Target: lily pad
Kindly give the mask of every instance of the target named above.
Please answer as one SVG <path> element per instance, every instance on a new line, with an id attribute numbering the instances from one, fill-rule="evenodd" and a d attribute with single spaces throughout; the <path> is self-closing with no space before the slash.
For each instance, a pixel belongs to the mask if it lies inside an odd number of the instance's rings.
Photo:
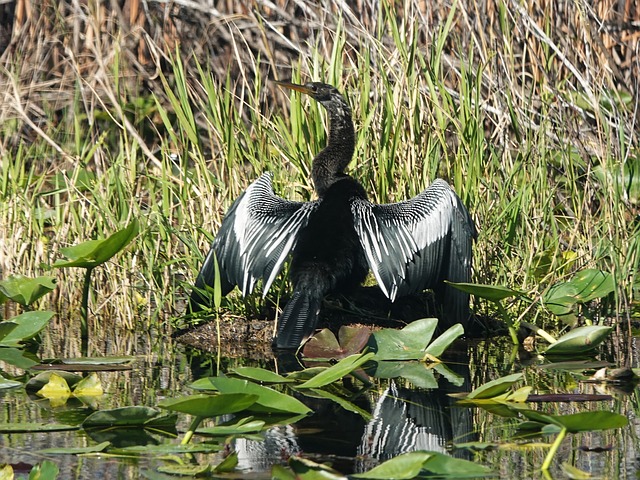
<path id="1" fill-rule="evenodd" d="M 451 457 L 437 452 L 417 451 L 400 455 L 377 466 L 366 472 L 355 474 L 350 477 L 356 478 L 381 480 L 385 479 L 408 480 L 418 477 L 422 470 L 436 475 L 440 478 L 451 478 L 480 477 L 492 474 L 491 470 L 486 466 L 465 460 Z"/>
<path id="2" fill-rule="evenodd" d="M 103 395 L 104 391 L 101 383 L 96 373 L 94 372 L 77 383 L 74 388 L 73 391 L 74 396 L 78 397 L 99 396 Z"/>
<path id="3" fill-rule="evenodd" d="M 430 452 L 410 452 L 396 457 L 381 464 L 366 472 L 355 474 L 353 476 L 354 478 L 377 479 L 412 479 L 418 476 L 423 468 L 423 464 L 434 455 Z"/>
<path id="4" fill-rule="evenodd" d="M 329 399 L 341 407 L 345 410 L 358 414 L 367 422 L 371 420 L 372 414 L 367 411 L 347 400 L 344 397 L 322 389 L 306 389 L 302 392 L 308 396 L 319 398 Z"/>
<path id="5" fill-rule="evenodd" d="M 91 269 L 104 263 L 127 246 L 135 237 L 139 231 L 139 222 L 135 218 L 128 226 L 121 230 L 104 239 L 97 239 L 84 242 L 71 247 L 61 248 L 60 251 L 68 260 L 56 260 L 52 266 L 57 268 L 78 267 Z"/>
<path id="6" fill-rule="evenodd" d="M 65 379 L 54 372 L 50 377 L 48 382 L 39 390 L 35 394 L 53 401 L 55 399 L 63 399 L 66 401 L 71 395 L 71 391 Z"/>
<path id="7" fill-rule="evenodd" d="M 196 465 L 188 464 L 176 464 L 174 465 L 167 465 L 158 467 L 158 472 L 169 474 L 175 476 L 180 476 L 196 478 L 197 477 L 210 477 L 213 468 L 208 464 L 204 465 L 194 464 Z"/>
<path id="8" fill-rule="evenodd" d="M 166 414 L 159 410 L 150 407 L 140 406 L 131 406 L 114 409 L 98 411 L 93 413 L 86 418 L 81 426 L 86 429 L 93 428 L 118 427 L 141 427 L 170 428 L 174 427 L 177 419 L 177 414 Z"/>
<path id="9" fill-rule="evenodd" d="M 184 413 L 199 417 L 212 417 L 239 412 L 245 410 L 252 405 L 258 400 L 259 396 L 254 394 L 242 393 L 223 393 L 215 395 L 202 394 L 185 396 L 172 399 L 165 399 L 158 404 L 159 407 L 173 411 Z"/>
<path id="10" fill-rule="evenodd" d="M 9 423 L 0 423 L 0 433 L 17 433 L 40 432 L 70 431 L 79 429 L 79 427 L 74 425 L 51 423 L 44 423 L 32 422 L 28 423 L 13 422 Z"/>
<path id="11" fill-rule="evenodd" d="M 545 307 L 552 313 L 557 316 L 561 317 L 573 314 L 574 307 L 577 302 L 577 289 L 571 282 L 562 282 L 551 286 L 542 294 L 542 301 Z"/>
<path id="12" fill-rule="evenodd" d="M 57 281 L 55 277 L 47 276 L 42 276 L 34 278 L 30 278 L 23 275 L 12 275 L 0 282 L 0 305 L 8 299 L 18 303 L 24 306 L 28 306 L 32 304 L 40 298 L 55 289 Z"/>
<path id="13" fill-rule="evenodd" d="M 134 455 L 138 456 L 149 455 L 155 456 L 160 455 L 186 454 L 203 453 L 214 453 L 219 451 L 225 447 L 219 444 L 207 443 L 194 444 L 190 443 L 185 445 L 179 444 L 138 445 L 109 449 L 109 454 L 120 455 L 125 455 L 129 456 Z"/>
<path id="14" fill-rule="evenodd" d="M 35 465 L 31 470 L 29 474 L 29 480 L 55 480 L 58 476 L 59 472 L 59 468 L 57 464 L 53 462 L 48 460 L 44 460 L 41 464 Z"/>
<path id="15" fill-rule="evenodd" d="M 423 358 L 426 352 L 426 349 L 436 329 L 438 322 L 438 318 L 429 318 L 415 321 L 400 330 L 394 329 L 383 329 L 372 334 L 369 340 L 368 345 L 371 351 L 375 353 L 375 360 L 413 360 Z"/>
<path id="16" fill-rule="evenodd" d="M 288 463 L 295 475 L 294 479 L 309 480 L 319 479 L 328 480 L 346 480 L 346 477 L 327 465 L 317 463 L 305 458 L 296 456 L 291 456 Z"/>
<path id="17" fill-rule="evenodd" d="M 238 456 L 236 452 L 232 452 L 223 459 L 219 464 L 214 467 L 214 472 L 219 473 L 232 472 L 238 464 Z"/>
<path id="18" fill-rule="evenodd" d="M 0 375 L 0 390 L 12 388 L 23 385 L 22 382 L 17 381 L 5 378 L 4 376 Z"/>
<path id="19" fill-rule="evenodd" d="M 590 326 L 584 326 L 576 328 L 561 337 L 547 348 L 545 354 L 562 355 L 583 354 L 594 349 L 605 340 L 612 330 L 613 327 L 592 325 Z"/>
<path id="20" fill-rule="evenodd" d="M 196 431 L 197 434 L 212 436 L 220 436 L 239 435 L 260 432 L 266 424 L 266 422 L 262 420 L 253 419 L 253 417 L 246 417 L 233 424 L 225 425 L 217 425 L 210 427 L 198 428 Z"/>
<path id="21" fill-rule="evenodd" d="M 256 384 L 247 380 L 241 379 L 222 377 L 208 377 L 196 381 L 191 384 L 191 388 L 198 390 L 216 390 L 222 393 L 236 393 L 257 395 L 258 399 L 249 409 L 253 411 L 279 413 L 287 413 L 306 414 L 311 412 L 311 409 L 295 398 L 267 387 Z"/>
<path id="22" fill-rule="evenodd" d="M 522 379 L 523 375 L 522 373 L 517 373 L 502 377 L 487 383 L 475 389 L 467 395 L 466 399 L 489 399 L 503 394 L 507 392 L 511 389 L 512 385 Z"/>
<path id="23" fill-rule="evenodd" d="M 464 329 L 461 324 L 455 324 L 449 328 L 432 342 L 428 346 L 425 351 L 426 354 L 436 357 L 441 356 L 451 344 L 458 338 L 464 335 Z"/>
<path id="24" fill-rule="evenodd" d="M 51 359 L 43 360 L 43 362 L 50 363 L 58 363 L 66 365 L 94 365 L 98 366 L 107 365 L 127 365 L 132 363 L 136 357 L 132 356 L 107 356 L 103 357 L 77 357 L 71 358 Z"/>
<path id="25" fill-rule="evenodd" d="M 462 283 L 446 282 L 450 285 L 462 291 L 493 302 L 497 302 L 509 297 L 518 296 L 524 296 L 523 292 L 508 287 L 497 285 L 492 285 L 469 283 Z"/>
<path id="26" fill-rule="evenodd" d="M 406 379 L 417 387 L 427 389 L 433 389 L 438 387 L 438 382 L 431 368 L 422 362 L 414 361 L 382 361 L 376 363 L 369 373 L 376 378 L 394 378 L 401 377 Z"/>
<path id="27" fill-rule="evenodd" d="M 542 424 L 550 424 L 561 428 L 565 428 L 569 433 L 575 433 L 620 428 L 627 426 L 629 420 L 626 416 L 616 413 L 608 411 L 596 411 L 562 415 L 553 415 L 531 410 L 524 410 L 520 412 L 530 420 Z"/>
<path id="28" fill-rule="evenodd" d="M 16 347 L 39 334 L 48 324 L 54 313 L 49 311 L 30 311 L 11 318 L 10 322 L 2 322 L 0 325 L 11 323 L 17 325 L 6 332 L 0 331 L 0 345 L 12 347 Z"/>
<path id="29" fill-rule="evenodd" d="M 34 353 L 26 351 L 23 349 L 4 347 L 6 348 L 0 348 L 0 361 L 1 361 L 25 370 L 33 367 L 39 363 L 39 359 Z"/>
<path id="30" fill-rule="evenodd" d="M 410 360 L 423 359 L 429 355 L 436 357 L 440 356 L 454 340 L 464 334 L 464 328 L 459 324 L 453 325 L 431 343 L 431 340 L 438 324 L 438 318 L 429 318 L 414 321 L 402 329 L 385 329 L 378 331 L 371 335 L 368 345 L 371 351 L 375 352 L 374 360 Z"/>
<path id="31" fill-rule="evenodd" d="M 302 384 L 298 385 L 298 388 L 302 389 L 307 388 L 317 388 L 325 386 L 338 380 L 349 374 L 374 357 L 374 353 L 366 353 L 360 354 L 352 355 L 341 360 L 334 365 L 322 371 Z"/>
<path id="32" fill-rule="evenodd" d="M 569 281 L 555 284 L 548 288 L 544 293 L 542 297 L 542 301 L 546 308 L 554 314 L 561 317 L 568 316 L 573 317 L 576 304 L 581 303 L 585 303 L 598 298 L 604 298 L 615 291 L 615 284 L 613 276 L 609 273 L 594 269 L 586 269 L 579 272 Z"/>
<path id="33" fill-rule="evenodd" d="M 55 448 L 50 448 L 39 450 L 38 453 L 45 454 L 72 454 L 74 455 L 92 453 L 96 453 L 104 451 L 110 444 L 110 442 L 103 442 L 96 445 L 85 447 L 77 447 Z"/>
<path id="34" fill-rule="evenodd" d="M 83 379 L 80 375 L 68 372 L 52 370 L 50 371 L 43 372 L 29 379 L 25 387 L 28 392 L 35 392 L 42 389 L 49 381 L 52 375 L 56 375 L 63 378 L 69 387 L 72 387 Z"/>
<path id="35" fill-rule="evenodd" d="M 598 298 L 602 298 L 607 296 L 615 291 L 615 282 L 612 274 L 602 271 L 594 269 L 586 269 L 579 272 L 572 278 L 571 282 L 576 290 L 576 297 L 579 302 L 585 303 Z"/>
<path id="36" fill-rule="evenodd" d="M 230 370 L 230 373 L 258 382 L 265 383 L 271 383 L 275 384 L 293 382 L 294 380 L 282 376 L 272 371 L 256 367 L 237 367 Z"/>

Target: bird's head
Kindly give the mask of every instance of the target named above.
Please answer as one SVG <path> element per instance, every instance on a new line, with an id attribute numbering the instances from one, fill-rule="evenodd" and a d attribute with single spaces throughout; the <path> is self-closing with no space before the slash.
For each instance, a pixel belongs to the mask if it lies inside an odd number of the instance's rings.
<path id="1" fill-rule="evenodd" d="M 275 83 L 282 87 L 286 88 L 306 94 L 310 96 L 320 103 L 328 110 L 334 112 L 342 112 L 350 114 L 350 109 L 346 101 L 342 95 L 334 86 L 319 82 L 309 82 L 302 85 L 277 81 Z"/>

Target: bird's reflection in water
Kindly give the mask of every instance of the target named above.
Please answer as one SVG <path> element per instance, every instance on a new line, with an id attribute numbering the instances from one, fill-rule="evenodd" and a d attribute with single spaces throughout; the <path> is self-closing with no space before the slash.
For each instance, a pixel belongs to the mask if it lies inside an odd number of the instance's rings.
<path id="1" fill-rule="evenodd" d="M 403 379 L 389 381 L 380 395 L 370 392 L 352 401 L 358 407 L 372 414 L 370 419 L 364 419 L 362 415 L 348 411 L 329 400 L 302 398 L 315 413 L 292 426 L 286 427 L 276 427 L 268 431 L 264 442 L 243 440 L 236 441 L 241 469 L 263 470 L 275 463 L 283 463 L 291 454 L 301 454 L 315 461 L 329 462 L 339 471 L 346 473 L 365 471 L 384 461 L 404 453 L 420 450 L 450 453 L 450 444 L 476 440 L 473 432 L 472 409 L 455 407 L 455 400 L 446 394 L 455 391 L 470 391 L 468 363 L 459 363 L 451 368 L 464 379 L 462 385 L 455 387 L 442 378 L 438 389 L 428 390 L 407 387 Z M 454 451 L 452 455 L 461 458 L 467 458 L 466 451 Z"/>
<path id="2" fill-rule="evenodd" d="M 301 453 L 294 427 L 291 425 L 273 427 L 264 432 L 264 441 L 251 440 L 243 438 L 239 438 L 235 440 L 234 448 L 238 455 L 238 470 L 268 471 L 272 465 L 280 463 L 285 463 L 288 458 L 293 455 L 297 455 Z"/>

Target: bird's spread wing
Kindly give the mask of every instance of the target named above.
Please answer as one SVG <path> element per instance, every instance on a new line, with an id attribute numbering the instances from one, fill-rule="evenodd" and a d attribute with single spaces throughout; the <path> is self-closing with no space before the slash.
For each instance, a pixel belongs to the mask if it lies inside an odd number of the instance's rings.
<path id="1" fill-rule="evenodd" d="M 472 241 L 476 234 L 475 226 L 466 209 L 457 195 L 445 181 L 438 179 L 431 186 L 415 197 L 407 201 L 391 204 L 375 205 L 363 200 L 353 200 L 352 209 L 356 229 L 370 267 L 380 287 L 387 297 L 393 301 L 400 296 L 439 286 L 444 279 L 456 282 L 466 282 L 470 280 L 472 254 Z"/>
<path id="2" fill-rule="evenodd" d="M 206 285 L 213 286 L 215 274 L 215 258 L 218 262 L 222 286 L 222 293 L 226 294 L 237 284 L 244 296 L 252 292 L 258 279 L 264 279 L 263 287 L 265 296 L 291 250 L 295 245 L 299 232 L 307 223 L 310 215 L 317 206 L 317 202 L 294 202 L 285 200 L 275 195 L 272 187 L 271 174 L 265 173 L 252 183 L 228 210 L 196 281 L 196 288 L 192 296 L 192 301 L 201 299 L 197 291 Z"/>

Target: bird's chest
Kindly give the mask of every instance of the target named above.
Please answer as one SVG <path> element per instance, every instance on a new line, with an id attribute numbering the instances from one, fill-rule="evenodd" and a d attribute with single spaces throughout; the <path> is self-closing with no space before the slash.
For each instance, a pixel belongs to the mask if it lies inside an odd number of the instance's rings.
<path id="1" fill-rule="evenodd" d="M 346 248 L 358 241 L 356 232 L 354 227 L 353 218 L 349 204 L 340 204 L 332 205 L 328 204 L 322 205 L 312 214 L 306 227 L 301 231 L 298 245 L 308 250 L 330 254 L 332 250 L 339 248 Z"/>
<path id="2" fill-rule="evenodd" d="M 363 255 L 361 245 L 355 229 L 351 205 L 354 198 L 365 195 L 363 189 L 358 183 L 347 177 L 331 186 L 322 199 L 317 208 L 310 217 L 307 225 L 300 233 L 297 244 L 293 252 L 294 259 L 298 258 L 332 264 L 348 259 L 359 259 Z"/>

